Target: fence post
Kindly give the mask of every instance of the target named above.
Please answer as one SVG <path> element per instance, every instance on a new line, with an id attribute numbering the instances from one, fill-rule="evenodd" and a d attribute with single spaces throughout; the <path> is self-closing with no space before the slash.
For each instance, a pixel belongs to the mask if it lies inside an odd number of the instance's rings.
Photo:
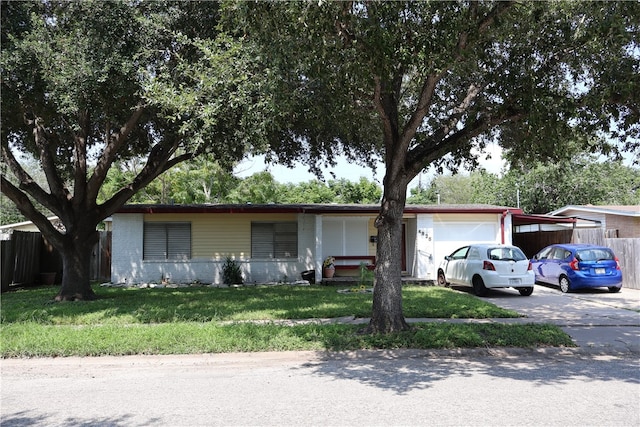
<path id="1" fill-rule="evenodd" d="M 5 292 L 9 290 L 9 287 L 13 280 L 13 276 L 15 268 L 15 257 L 14 242 L 11 240 L 4 240 L 0 242 L 1 272 L 1 288 L 0 292 Z"/>

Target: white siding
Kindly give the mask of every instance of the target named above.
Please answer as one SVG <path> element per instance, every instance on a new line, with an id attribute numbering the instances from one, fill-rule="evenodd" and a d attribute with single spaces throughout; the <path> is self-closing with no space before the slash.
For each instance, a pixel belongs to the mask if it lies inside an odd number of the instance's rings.
<path id="1" fill-rule="evenodd" d="M 222 283 L 222 267 L 225 260 L 223 256 L 185 260 L 143 260 L 143 233 L 145 216 L 141 214 L 114 214 L 113 219 L 114 229 L 113 234 L 112 283 L 133 283 L 158 282 L 168 278 L 172 283 L 189 283 L 197 280 L 203 283 Z M 293 281 L 301 279 L 301 271 L 313 269 L 316 256 L 312 249 L 315 245 L 315 215 L 296 215 L 298 223 L 298 257 L 293 259 L 253 260 L 247 257 L 233 257 L 240 265 L 246 283 L 262 283 L 286 280 Z M 230 240 L 230 247 L 238 240 L 249 241 L 249 236 L 238 236 L 237 232 L 235 241 Z M 153 219 L 162 220 L 161 215 L 157 215 Z M 192 233 L 199 232 L 192 228 Z"/>
<path id="2" fill-rule="evenodd" d="M 417 217 L 417 232 L 415 242 L 415 250 L 414 259 L 413 276 L 417 278 L 434 280 L 436 276 L 434 274 L 435 269 L 434 264 L 435 260 L 434 255 L 434 237 L 433 230 L 434 224 L 432 215 L 420 214 Z"/>

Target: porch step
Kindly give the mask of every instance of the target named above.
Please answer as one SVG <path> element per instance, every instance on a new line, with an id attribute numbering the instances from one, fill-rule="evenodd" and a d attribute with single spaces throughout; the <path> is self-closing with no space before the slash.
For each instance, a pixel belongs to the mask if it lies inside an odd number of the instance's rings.
<path id="1" fill-rule="evenodd" d="M 335 276 L 332 278 L 323 278 L 321 284 L 328 286 L 353 286 L 359 282 L 359 277 L 339 276 Z M 403 284 L 408 284 L 424 286 L 435 286 L 435 280 L 413 278 L 415 277 L 404 276 L 402 279 Z"/>

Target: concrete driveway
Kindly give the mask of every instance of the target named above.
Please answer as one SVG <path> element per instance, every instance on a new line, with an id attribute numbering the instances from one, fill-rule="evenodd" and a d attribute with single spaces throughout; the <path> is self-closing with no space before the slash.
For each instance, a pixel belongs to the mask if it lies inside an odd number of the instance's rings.
<path id="1" fill-rule="evenodd" d="M 582 351 L 597 353 L 633 353 L 640 354 L 640 290 L 623 288 L 620 293 L 611 293 L 604 289 L 582 290 L 564 294 L 556 287 L 536 285 L 533 294 L 528 297 L 521 296 L 513 289 L 493 290 L 483 299 L 504 308 L 514 310 L 524 315 L 526 319 L 512 320 L 519 322 L 553 323 L 559 326 L 570 335 Z"/>

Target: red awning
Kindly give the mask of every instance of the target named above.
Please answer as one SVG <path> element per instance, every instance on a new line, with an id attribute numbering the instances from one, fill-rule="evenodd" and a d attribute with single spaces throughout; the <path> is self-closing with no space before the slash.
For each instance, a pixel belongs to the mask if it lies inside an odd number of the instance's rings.
<path id="1" fill-rule="evenodd" d="M 526 225 L 543 224 L 574 224 L 578 221 L 576 218 L 566 217 L 560 217 L 547 215 L 531 214 L 512 214 L 512 224 L 516 226 Z"/>

